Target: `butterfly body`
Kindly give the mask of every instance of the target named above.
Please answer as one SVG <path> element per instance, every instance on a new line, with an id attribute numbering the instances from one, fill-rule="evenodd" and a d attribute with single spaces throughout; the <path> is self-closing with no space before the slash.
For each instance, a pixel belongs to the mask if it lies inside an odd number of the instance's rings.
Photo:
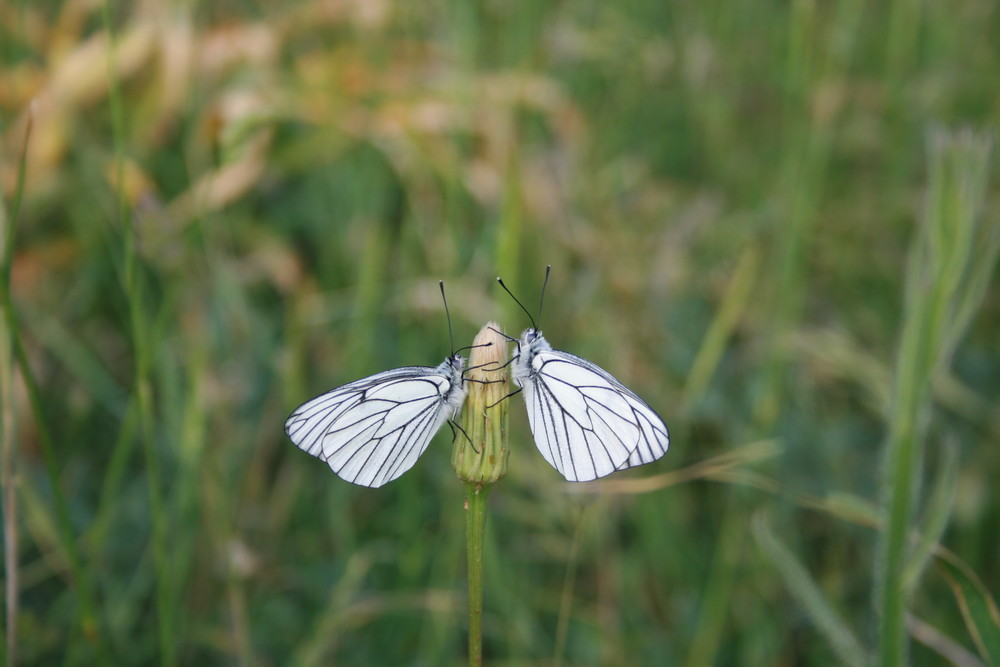
<path id="1" fill-rule="evenodd" d="M 455 417 L 463 405 L 467 392 L 463 379 L 464 358 L 454 353 L 436 367 L 412 366 L 393 369 L 349 383 L 308 401 L 294 411 L 285 424 L 286 433 L 297 446 L 312 455 L 325 460 L 336 474 L 347 481 L 364 486 L 379 487 L 409 470 L 444 423 Z"/>
<path id="2" fill-rule="evenodd" d="M 521 335 L 512 365 L 512 377 L 523 393 L 534 438 L 542 456 L 569 481 L 590 481 L 622 469 L 648 463 L 658 459 L 666 452 L 669 442 L 668 432 L 662 420 L 651 407 L 609 373 L 593 363 L 569 353 L 553 349 L 538 329 L 530 328 Z"/>

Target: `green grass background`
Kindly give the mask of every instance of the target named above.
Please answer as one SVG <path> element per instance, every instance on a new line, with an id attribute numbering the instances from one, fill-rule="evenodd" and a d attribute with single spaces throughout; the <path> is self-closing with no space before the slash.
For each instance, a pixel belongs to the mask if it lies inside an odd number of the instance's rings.
<path id="1" fill-rule="evenodd" d="M 550 342 L 608 368 L 662 413 L 672 433 L 665 459 L 597 485 L 568 485 L 546 465 L 532 443 L 519 398 L 512 407 L 510 472 L 491 495 L 487 529 L 484 654 L 492 665 L 664 665 L 991 664 L 1000 645 L 987 591 L 1000 589 L 1000 446 L 996 177 L 988 155 L 1000 109 L 1000 9 L 995 2 L 837 1 L 327 2 L 9 2 L 0 6 L 0 156 L 4 235 L 2 382 L 6 568 L 5 654 L 23 664 L 459 665 L 466 659 L 463 489 L 450 467 L 447 430 L 409 473 L 378 491 L 351 486 L 290 444 L 281 428 L 290 409 L 323 390 L 396 365 L 438 364 L 450 349 L 436 280 L 445 279 L 458 346 L 492 318 L 516 334 L 529 323 L 494 283 L 499 273 L 528 304 L 536 304 L 546 263 L 554 266 L 541 323 Z"/>

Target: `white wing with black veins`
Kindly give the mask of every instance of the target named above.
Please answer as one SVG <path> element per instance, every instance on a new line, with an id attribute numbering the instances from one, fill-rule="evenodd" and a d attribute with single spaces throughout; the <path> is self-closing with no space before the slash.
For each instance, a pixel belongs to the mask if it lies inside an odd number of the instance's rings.
<path id="1" fill-rule="evenodd" d="M 439 367 L 404 367 L 377 374 L 340 387 L 307 402 L 294 411 L 285 424 L 286 433 L 297 446 L 312 455 L 325 460 L 336 474 L 347 481 L 367 487 L 378 487 L 397 478 L 412 467 L 444 422 L 457 412 L 465 395 L 459 371 L 452 372 L 447 361 Z"/>
<path id="2" fill-rule="evenodd" d="M 588 361 L 563 351 L 547 349 L 536 353 L 531 359 L 531 368 L 522 386 L 532 431 L 537 445 L 544 458 L 569 481 L 590 481 L 622 469 L 655 461 L 664 455 L 669 445 L 667 427 L 653 409 L 606 371 Z"/>

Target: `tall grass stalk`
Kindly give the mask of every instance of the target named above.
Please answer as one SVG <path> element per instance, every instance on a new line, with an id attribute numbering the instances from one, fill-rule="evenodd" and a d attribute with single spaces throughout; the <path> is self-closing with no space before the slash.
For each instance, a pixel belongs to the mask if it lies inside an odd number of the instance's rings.
<path id="1" fill-rule="evenodd" d="M 729 492 L 723 516 L 719 524 L 718 535 L 706 583 L 701 593 L 698 623 L 685 663 L 689 667 L 697 667 L 701 665 L 715 664 L 724 640 L 725 625 L 729 617 L 732 592 L 740 562 L 740 545 L 745 543 L 745 527 L 740 510 L 746 503 L 745 493 L 740 488 L 731 488 Z"/>
<path id="2" fill-rule="evenodd" d="M 14 363 L 11 318 L 5 316 L 13 310 L 10 295 L 10 282 L 11 268 L 14 262 L 14 223 L 16 212 L 8 218 L 6 203 L 0 200 L 0 256 L 0 287 L 5 315 L 0 331 L 0 484 L 3 488 L 4 579 L 7 665 L 17 665 L 17 626 L 19 581 L 17 555 L 17 474 L 15 468 L 17 457 L 14 448 Z M 22 152 L 20 173 L 18 178 L 18 201 L 24 182 L 24 153 Z M 15 212 L 19 202 L 15 201 Z"/>
<path id="3" fill-rule="evenodd" d="M 30 114 L 20 159 L 17 187 L 12 213 L 8 216 L 4 201 L 0 200 L 0 290 L 4 313 L 3 324 L 0 328 L 0 482 L 2 486 L 5 590 L 6 664 L 12 667 L 17 663 L 17 639 L 19 592 L 18 532 L 16 456 L 14 440 L 14 413 L 13 396 L 14 374 L 13 343 L 13 307 L 10 291 L 16 218 L 23 192 L 26 161 L 26 152 L 31 120 Z"/>
<path id="4" fill-rule="evenodd" d="M 68 563 L 71 580 L 76 584 L 79 603 L 78 617 L 80 630 L 89 644 L 95 647 L 104 664 L 108 664 L 107 650 L 104 643 L 101 625 L 96 613 L 97 608 L 92 576 L 89 567 L 85 564 L 72 528 L 68 502 L 59 482 L 59 472 L 53 440 L 48 427 L 39 385 L 30 367 L 27 355 L 19 335 L 18 320 L 11 301 L 9 291 L 4 287 L 3 292 L 5 324 L 8 328 L 14 355 L 26 388 L 37 430 L 38 444 L 42 454 L 55 506 L 55 519 L 60 545 Z"/>
<path id="5" fill-rule="evenodd" d="M 876 580 L 877 606 L 880 610 L 879 655 L 882 666 L 895 667 L 907 662 L 906 618 L 908 602 L 906 574 L 909 557 L 907 545 L 921 467 L 923 440 L 931 409 L 930 392 L 934 378 L 947 364 L 950 356 L 980 302 L 997 257 L 998 239 L 996 231 L 980 228 L 979 219 L 985 193 L 992 142 L 991 137 L 965 131 L 951 133 L 939 129 L 931 134 L 929 144 L 929 187 L 920 226 L 909 257 L 901 338 L 895 370 L 883 483 L 883 498 L 887 519 L 878 554 Z"/>
<path id="6" fill-rule="evenodd" d="M 579 561 L 579 553 L 586 512 L 589 506 L 581 506 L 575 521 L 575 525 L 567 559 L 559 608 L 559 613 L 552 662 L 555 667 L 561 667 L 563 663 L 563 655 L 565 651 L 569 626 L 569 622 L 572 612 L 577 565 Z"/>
<path id="7" fill-rule="evenodd" d="M 837 126 L 844 109 L 837 96 L 823 94 L 829 81 L 844 79 L 854 57 L 857 28 L 863 17 L 864 4 L 855 0 L 838 3 L 833 20 L 823 15 L 821 4 L 808 0 L 791 2 L 788 29 L 788 50 L 785 66 L 785 114 L 787 118 L 776 197 L 783 220 L 775 244 L 776 281 L 773 314 L 769 324 L 767 362 L 764 375 L 765 384 L 755 409 L 761 435 L 769 431 L 784 406 L 787 347 L 783 333 L 796 329 L 807 295 L 806 272 L 815 223 L 820 214 L 831 169 L 831 158 Z"/>
<path id="8" fill-rule="evenodd" d="M 13 391 L 14 377 L 12 347 L 9 327 L 4 324 L 0 329 L 0 448 L 0 483 L 2 489 L 4 550 L 6 650 L 7 665 L 16 665 L 16 658 L 19 590 L 18 561 L 18 526 L 15 484 L 17 480 L 15 463 Z M 0 208 L 0 226 L 7 222 L 2 208 Z"/>
<path id="9" fill-rule="evenodd" d="M 37 429 L 38 441 L 51 489 L 55 510 L 55 523 L 60 545 L 68 563 L 71 581 L 76 584 L 79 603 L 78 612 L 79 629 L 105 663 L 108 661 L 100 624 L 97 616 L 93 580 L 88 567 L 84 562 L 72 528 L 68 502 L 59 481 L 60 477 L 53 440 L 50 434 L 38 383 L 30 365 L 20 335 L 20 327 L 11 292 L 11 272 L 13 267 L 16 224 L 25 187 L 27 168 L 27 153 L 33 120 L 33 111 L 29 111 L 24 140 L 20 154 L 17 181 L 13 202 L 9 214 L 4 203 L 0 200 L 0 230 L 3 240 L 2 265 L 0 269 L 0 306 L 11 352 L 23 379 Z M 16 527 L 16 477 L 12 474 L 10 479 L 4 479 L 4 510 L 5 531 L 12 531 L 5 536 L 5 560 L 13 558 L 15 562 L 7 562 L 7 629 L 12 637 L 17 629 L 16 618 L 18 603 L 10 597 L 17 595 L 16 537 L 12 532 Z M 4 420 L 5 435 L 3 442 L 4 456 L 10 456 L 9 465 L 4 464 L 5 475 L 11 472 L 16 460 L 13 444 L 12 418 Z M 4 376 L 13 379 L 13 365 Z M 8 639 L 8 651 L 14 645 Z M 13 664 L 14 654 L 7 664 Z"/>
<path id="10" fill-rule="evenodd" d="M 166 509 L 162 498 L 160 464 L 156 443 L 152 402 L 152 381 L 150 363 L 151 333 L 150 316 L 147 312 L 133 219 L 125 191 L 124 172 L 126 141 L 124 110 L 116 61 L 116 36 L 109 1 L 102 2 L 102 16 L 109 43 L 107 66 L 108 82 L 108 99 L 114 145 L 114 184 L 117 195 L 117 212 L 121 233 L 123 259 L 122 270 L 122 283 L 129 309 L 129 326 L 133 350 L 134 376 L 134 392 L 137 402 L 139 430 L 146 464 L 152 535 L 151 544 L 155 582 L 156 624 L 158 632 L 160 663 L 167 666 L 176 664 L 177 646 L 174 636 L 174 595 L 167 571 L 166 544 Z"/>

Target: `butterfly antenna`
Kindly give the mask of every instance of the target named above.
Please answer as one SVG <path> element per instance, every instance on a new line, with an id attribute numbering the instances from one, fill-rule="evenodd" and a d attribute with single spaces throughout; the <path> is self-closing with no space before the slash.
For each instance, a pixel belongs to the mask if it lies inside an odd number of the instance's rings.
<path id="1" fill-rule="evenodd" d="M 492 331 L 496 333 L 507 340 L 516 343 L 519 339 L 508 335 L 501 331 L 492 327 L 487 327 Z"/>
<path id="2" fill-rule="evenodd" d="M 439 286 L 444 304 L 448 325 L 451 349 L 452 351 L 452 355 L 456 354 L 454 346 L 454 340 L 451 320 L 450 317 L 450 313 L 447 302 L 444 289 L 443 280 L 439 280 Z"/>
<path id="3" fill-rule="evenodd" d="M 492 341 L 487 343 L 475 345 L 469 345 L 454 351 L 454 354 L 456 354 L 466 351 L 464 350 L 469 350 L 479 348 L 489 347 L 493 345 Z"/>
<path id="4" fill-rule="evenodd" d="M 538 329 L 535 321 L 531 314 L 519 300 L 518 300 L 504 283 L 500 277 L 498 277 L 497 280 L 500 285 L 511 297 L 517 304 L 526 314 L 531 322 L 533 329 Z"/>
<path id="5" fill-rule="evenodd" d="M 539 304 L 537 319 L 539 322 L 541 315 L 543 302 L 546 289 L 551 269 L 551 265 L 547 265 L 546 268 L 545 278 L 543 284 L 540 297 Z"/>

